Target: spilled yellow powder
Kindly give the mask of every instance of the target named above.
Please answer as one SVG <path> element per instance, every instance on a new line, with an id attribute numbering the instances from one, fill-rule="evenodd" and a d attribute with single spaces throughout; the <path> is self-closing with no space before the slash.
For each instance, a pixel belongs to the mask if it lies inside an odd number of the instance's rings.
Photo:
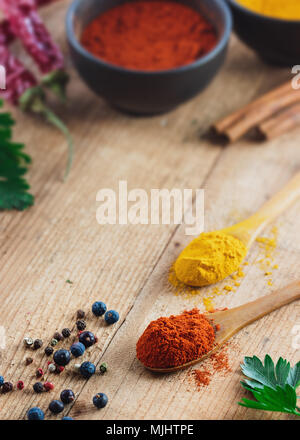
<path id="1" fill-rule="evenodd" d="M 228 234 L 216 231 L 217 232 L 203 233 L 197 238 L 192 241 L 181 253 L 175 263 L 174 268 L 177 279 L 186 285 L 201 287 L 216 283 L 226 278 L 237 270 L 245 257 L 247 253 L 247 248 L 240 240 Z"/>
<path id="2" fill-rule="evenodd" d="M 205 297 L 207 298 L 203 298 L 203 303 L 205 307 L 205 309 L 209 312 L 210 312 L 214 311 L 215 307 L 215 304 L 213 302 L 211 297 Z"/>
<path id="3" fill-rule="evenodd" d="M 272 287 L 273 283 L 272 278 L 273 273 L 272 270 L 278 269 L 278 265 L 273 263 L 276 253 L 277 244 L 278 240 L 278 229 L 275 225 L 271 231 L 271 237 L 259 237 L 255 240 L 259 245 L 261 250 L 264 254 L 262 258 L 258 260 L 260 267 L 264 274 L 268 279 L 267 284 Z"/>

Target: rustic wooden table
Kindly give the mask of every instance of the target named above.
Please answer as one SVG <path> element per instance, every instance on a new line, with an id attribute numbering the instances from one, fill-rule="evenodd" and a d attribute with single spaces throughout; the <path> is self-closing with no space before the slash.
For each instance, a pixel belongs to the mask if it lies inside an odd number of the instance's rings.
<path id="1" fill-rule="evenodd" d="M 292 177 L 300 165 L 299 130 L 268 143 L 258 144 L 247 139 L 225 148 L 201 137 L 212 122 L 289 77 L 289 72 L 264 65 L 255 55 L 232 37 L 227 62 L 221 73 L 204 93 L 167 115 L 148 118 L 136 118 L 120 114 L 90 92 L 73 71 L 69 94 L 69 107 L 59 111 L 76 139 L 76 158 L 67 183 L 62 183 L 66 154 L 66 146 L 60 134 L 51 127 L 28 115 L 15 111 L 17 121 L 15 138 L 26 143 L 28 152 L 34 159 L 29 177 L 36 200 L 35 207 L 23 213 L 9 212 L 1 214 L 1 304 L 0 324 L 5 329 L 6 347 L 0 351 L 0 373 L 13 382 L 23 379 L 27 388 L 0 397 L 0 419 L 23 419 L 29 407 L 37 405 L 46 409 L 51 398 L 59 398 L 60 389 L 71 388 L 76 392 L 77 400 L 66 412 L 78 419 L 289 419 L 289 417 L 242 408 L 236 404 L 245 394 L 239 383 L 241 377 L 239 365 L 245 355 L 263 357 L 267 352 L 276 359 L 281 355 L 293 363 L 299 360 L 299 352 L 292 345 L 292 329 L 300 320 L 300 303 L 294 303 L 268 316 L 240 332 L 227 349 L 232 373 L 214 375 L 209 386 L 198 390 L 186 371 L 171 375 L 155 376 L 141 366 L 135 356 L 135 345 L 138 336 L 152 319 L 197 306 L 204 311 L 203 298 L 210 290 L 203 289 L 194 297 L 176 296 L 168 283 L 168 270 L 179 251 L 191 238 L 184 235 L 184 227 L 147 225 L 101 226 L 96 221 L 96 194 L 101 187 L 117 189 L 119 180 L 127 180 L 129 188 L 142 188 L 148 191 L 152 188 L 205 188 L 206 212 L 206 231 L 229 225 L 253 212 Z M 76 309 L 81 308 L 88 310 L 95 300 L 102 300 L 111 308 L 120 311 L 120 320 L 117 325 L 108 327 L 88 314 L 88 327 L 99 337 L 99 344 L 85 357 L 98 364 L 106 360 L 110 371 L 104 376 L 97 375 L 86 381 L 74 375 L 71 368 L 59 376 L 53 376 L 55 391 L 41 395 L 33 394 L 34 370 L 47 362 L 42 350 L 33 353 L 34 365 L 25 367 L 24 360 L 30 353 L 23 348 L 22 339 L 27 335 L 49 341 L 55 331 L 74 325 Z M 214 300 L 217 307 L 233 307 L 259 297 L 300 277 L 300 201 L 278 219 L 279 235 L 276 262 L 280 268 L 273 275 L 273 287 L 267 286 L 266 279 L 255 263 L 261 252 L 256 244 L 250 252 L 245 276 L 236 292 L 218 296 Z M 44 9 L 43 14 L 50 28 L 60 43 L 65 45 L 64 17 L 69 1 L 63 1 Z M 108 393 L 109 405 L 100 411 L 92 407 L 91 398 L 98 391 Z M 69 278 L 74 284 L 65 283 Z"/>

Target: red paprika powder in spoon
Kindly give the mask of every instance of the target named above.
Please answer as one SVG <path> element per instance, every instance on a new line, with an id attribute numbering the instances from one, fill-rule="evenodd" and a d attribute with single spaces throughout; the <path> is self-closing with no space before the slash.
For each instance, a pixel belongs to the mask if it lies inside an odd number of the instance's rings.
<path id="1" fill-rule="evenodd" d="M 110 63 L 130 69 L 153 71 L 171 69 L 189 64 L 205 55 L 215 47 L 217 40 L 217 35 L 214 28 L 202 15 L 192 8 L 182 4 L 169 1 L 142 1 L 129 2 L 113 8 L 105 12 L 91 22 L 84 30 L 81 39 L 82 45 L 95 56 Z"/>
<path id="2" fill-rule="evenodd" d="M 147 368 L 170 368 L 180 366 L 199 358 L 212 350 L 215 339 L 215 331 L 213 326 L 209 320 L 195 308 L 190 311 L 186 311 L 180 315 L 173 315 L 169 317 L 162 317 L 150 323 L 139 339 L 136 347 L 137 357 Z"/>

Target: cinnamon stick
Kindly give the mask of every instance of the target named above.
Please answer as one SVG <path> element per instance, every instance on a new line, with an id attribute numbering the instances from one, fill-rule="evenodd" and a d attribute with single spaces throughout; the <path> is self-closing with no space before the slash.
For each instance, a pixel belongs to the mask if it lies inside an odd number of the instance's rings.
<path id="1" fill-rule="evenodd" d="M 224 131 L 224 133 L 228 139 L 232 142 L 236 141 L 251 129 L 265 120 L 289 106 L 298 102 L 300 102 L 300 91 L 298 91 L 291 89 L 292 91 L 273 100 L 267 102 L 263 105 L 253 109 L 243 118 L 235 124 Z"/>
<path id="2" fill-rule="evenodd" d="M 234 112 L 228 116 L 220 120 L 214 124 L 213 128 L 220 134 L 225 133 L 223 132 L 241 119 L 246 116 L 248 112 L 255 108 L 259 107 L 261 105 L 286 93 L 291 90 L 291 85 L 290 81 L 265 94 L 261 97 L 250 103 L 242 108 Z"/>
<path id="3" fill-rule="evenodd" d="M 300 104 L 296 104 L 274 116 L 259 124 L 258 129 L 259 132 L 265 139 L 270 140 L 281 135 L 290 131 L 300 126 Z"/>

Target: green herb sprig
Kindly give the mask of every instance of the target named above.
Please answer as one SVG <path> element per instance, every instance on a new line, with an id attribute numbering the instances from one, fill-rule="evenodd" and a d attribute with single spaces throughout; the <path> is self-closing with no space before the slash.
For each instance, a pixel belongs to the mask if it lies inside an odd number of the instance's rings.
<path id="1" fill-rule="evenodd" d="M 28 170 L 27 165 L 31 164 L 31 158 L 23 152 L 24 145 L 20 143 L 16 143 L 12 141 L 12 128 L 15 122 L 9 113 L 0 113 L 0 210 L 9 209 L 7 210 L 16 209 L 22 211 L 34 204 L 34 198 L 28 191 L 30 187 L 24 176 Z M 0 107 L 2 107 L 3 103 L 0 99 Z"/>
<path id="2" fill-rule="evenodd" d="M 241 368 L 244 375 L 249 378 L 241 382 L 241 385 L 247 390 L 251 392 L 256 400 L 252 400 L 244 398 L 239 404 L 245 407 L 269 411 L 275 411 L 292 414 L 300 416 L 300 409 L 297 405 L 297 399 L 296 390 L 300 383 L 300 361 L 292 368 L 287 360 L 280 358 L 275 366 L 273 361 L 269 355 L 265 355 L 264 365 L 259 358 L 255 356 L 251 357 L 245 357 Z"/>

